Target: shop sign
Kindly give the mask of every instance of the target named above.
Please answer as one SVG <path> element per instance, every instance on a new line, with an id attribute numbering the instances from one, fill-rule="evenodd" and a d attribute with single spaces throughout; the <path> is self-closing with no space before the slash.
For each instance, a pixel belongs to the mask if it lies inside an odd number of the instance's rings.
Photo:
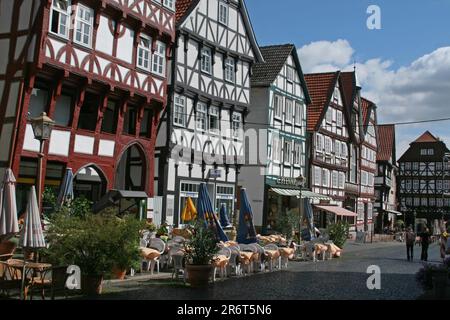
<path id="1" fill-rule="evenodd" d="M 292 178 L 282 177 L 277 179 L 277 184 L 280 185 L 288 186 L 297 187 L 297 182 L 295 178 Z"/>

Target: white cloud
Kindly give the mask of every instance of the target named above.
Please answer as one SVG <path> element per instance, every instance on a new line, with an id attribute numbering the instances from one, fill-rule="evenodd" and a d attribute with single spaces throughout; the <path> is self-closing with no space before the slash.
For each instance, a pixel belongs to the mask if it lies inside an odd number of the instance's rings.
<path id="1" fill-rule="evenodd" d="M 409 65 L 396 69 L 392 67 L 393 61 L 375 58 L 356 64 L 358 78 L 363 88 L 363 95 L 378 104 L 378 118 L 380 123 L 387 123 L 422 120 L 449 117 L 450 113 L 450 47 L 441 47 L 430 53 L 418 58 Z M 320 72 L 340 70 L 348 71 L 353 70 L 353 60 L 355 51 L 347 40 L 340 39 L 334 42 L 326 41 L 314 42 L 304 46 L 298 50 L 302 66 L 306 72 Z M 419 136 L 426 130 L 430 130 L 435 134 L 444 138 L 450 136 L 450 129 L 447 123 L 434 123 L 417 126 L 405 127 L 398 131 L 397 137 L 399 149 L 398 156 L 402 154 L 413 140 Z"/>

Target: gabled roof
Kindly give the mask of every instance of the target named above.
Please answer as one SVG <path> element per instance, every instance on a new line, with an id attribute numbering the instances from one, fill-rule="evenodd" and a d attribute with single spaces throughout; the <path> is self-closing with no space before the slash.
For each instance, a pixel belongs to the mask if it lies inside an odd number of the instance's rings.
<path id="1" fill-rule="evenodd" d="M 338 70 L 337 72 L 306 74 L 305 77 L 311 99 L 311 103 L 307 112 L 307 131 L 317 131 L 325 114 L 327 108 L 330 102 L 331 98 L 333 92 L 340 74 Z"/>
<path id="2" fill-rule="evenodd" d="M 418 139 L 413 142 L 414 143 L 425 143 L 433 142 L 437 142 L 441 141 L 428 131 L 425 132 L 425 133 L 421 135 Z"/>
<path id="3" fill-rule="evenodd" d="M 276 79 L 286 62 L 289 56 L 292 55 L 297 68 L 307 104 L 311 102 L 309 93 L 295 45 L 291 44 L 284 44 L 282 45 L 276 45 L 261 47 L 260 49 L 264 59 L 264 62 L 256 63 L 253 67 L 251 82 L 252 87 L 270 86 Z"/>
<path id="4" fill-rule="evenodd" d="M 239 4 L 239 12 L 241 13 L 248 37 L 252 46 L 255 56 L 255 60 L 258 62 L 262 62 L 264 61 L 258 45 L 257 41 L 250 19 L 245 1 L 246 0 L 238 0 Z M 182 24 L 191 13 L 197 6 L 201 0 L 176 0 L 176 24 L 177 28 Z"/>
<path id="5" fill-rule="evenodd" d="M 376 109 L 376 104 L 371 101 L 367 99 L 362 97 L 361 100 L 362 113 L 362 117 L 364 133 L 367 133 L 368 128 L 370 120 L 370 116 L 372 112 L 372 111 Z"/>
<path id="6" fill-rule="evenodd" d="M 356 91 L 356 79 L 355 72 L 341 72 L 341 73 L 340 77 L 344 95 L 344 102 L 347 107 L 350 111 L 353 104 L 354 98 Z"/>
<path id="7" fill-rule="evenodd" d="M 377 161 L 390 161 L 392 158 L 395 164 L 395 126 L 393 125 L 377 125 L 378 144 Z"/>

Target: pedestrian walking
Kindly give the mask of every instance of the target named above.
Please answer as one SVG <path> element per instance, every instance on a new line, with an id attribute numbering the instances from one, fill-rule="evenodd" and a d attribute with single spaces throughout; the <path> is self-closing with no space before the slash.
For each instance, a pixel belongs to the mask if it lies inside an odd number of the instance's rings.
<path id="1" fill-rule="evenodd" d="M 422 250 L 421 259 L 423 261 L 428 261 L 428 251 L 430 240 L 430 231 L 428 227 L 425 227 L 424 231 L 420 234 Z"/>
<path id="2" fill-rule="evenodd" d="M 409 261 L 413 261 L 414 251 L 414 247 L 416 236 L 411 227 L 408 227 L 405 236 L 407 252 L 407 260 Z"/>

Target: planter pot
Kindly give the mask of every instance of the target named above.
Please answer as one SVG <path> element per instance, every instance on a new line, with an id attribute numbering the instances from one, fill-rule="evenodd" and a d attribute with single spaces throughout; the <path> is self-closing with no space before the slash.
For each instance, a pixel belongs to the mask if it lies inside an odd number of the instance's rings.
<path id="1" fill-rule="evenodd" d="M 87 295 L 88 296 L 93 296 L 100 295 L 102 292 L 102 286 L 103 276 L 98 276 L 84 275 L 86 276 L 82 276 L 82 287 L 83 293 Z"/>
<path id="2" fill-rule="evenodd" d="M 435 271 L 432 276 L 433 280 L 433 285 L 435 298 L 442 299 L 446 298 L 447 283 L 448 283 L 449 276 L 449 272 L 447 270 L 443 270 L 441 271 Z"/>
<path id="3" fill-rule="evenodd" d="M 124 280 L 126 275 L 127 270 L 125 269 L 123 270 L 119 268 L 114 267 L 112 270 L 112 273 L 113 279 L 120 280 Z"/>
<path id="4" fill-rule="evenodd" d="M 209 280 L 212 274 L 213 268 L 214 268 L 212 264 L 210 265 L 186 265 L 186 268 L 188 276 L 188 281 L 190 284 L 192 288 L 204 288 L 208 286 Z"/>

